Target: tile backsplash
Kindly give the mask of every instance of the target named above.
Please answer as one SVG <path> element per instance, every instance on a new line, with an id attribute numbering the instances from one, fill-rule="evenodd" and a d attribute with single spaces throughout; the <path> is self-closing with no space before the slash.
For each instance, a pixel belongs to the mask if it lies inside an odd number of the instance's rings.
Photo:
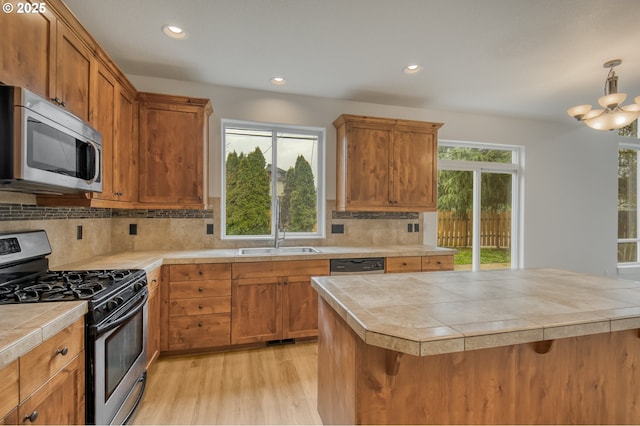
<path id="1" fill-rule="evenodd" d="M 249 240 L 237 241 L 221 240 L 219 231 L 220 198 L 209 199 L 210 210 L 171 210 L 145 209 L 133 210 L 59 207 L 40 207 L 28 200 L 20 199 L 16 202 L 11 202 L 11 197 L 3 196 L 0 200 L 0 232 L 23 230 L 46 229 L 52 248 L 52 253 L 49 257 L 51 267 L 81 260 L 106 253 L 128 251 L 203 249 L 210 248 L 235 248 L 245 246 L 267 246 L 272 242 L 263 240 Z M 309 245 L 324 246 L 331 245 L 354 246 L 422 244 L 423 240 L 422 213 L 371 213 L 335 212 L 335 200 L 328 200 L 326 208 L 327 213 L 326 222 L 327 230 L 325 239 L 287 240 L 282 245 Z M 83 239 L 78 239 L 79 235 L 80 226 Z M 332 233 L 332 229 L 342 231 Z M 132 235 L 133 227 L 137 231 Z M 415 233 L 407 230 L 416 229 Z"/>

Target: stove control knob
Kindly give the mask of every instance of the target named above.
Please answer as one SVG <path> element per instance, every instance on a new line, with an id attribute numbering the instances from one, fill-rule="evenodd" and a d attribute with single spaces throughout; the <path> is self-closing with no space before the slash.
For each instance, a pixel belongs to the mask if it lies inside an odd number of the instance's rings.
<path id="1" fill-rule="evenodd" d="M 143 289 L 144 288 L 146 283 L 139 281 L 140 282 L 136 282 L 133 287 L 135 291 L 139 291 Z"/>
<path id="2" fill-rule="evenodd" d="M 115 299 L 107 302 L 106 306 L 106 310 L 109 312 L 112 311 L 117 308 L 119 304 L 117 300 Z"/>

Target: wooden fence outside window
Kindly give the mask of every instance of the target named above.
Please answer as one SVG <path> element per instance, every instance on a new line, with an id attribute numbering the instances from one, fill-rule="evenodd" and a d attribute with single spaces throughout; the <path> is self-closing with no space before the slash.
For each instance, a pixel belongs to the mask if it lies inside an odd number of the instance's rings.
<path id="1" fill-rule="evenodd" d="M 467 219 L 462 219 L 456 218 L 453 211 L 438 211 L 438 228 L 437 245 L 443 247 L 468 247 L 472 246 L 472 223 L 471 218 Z M 481 212 L 481 247 L 510 248 L 511 236 L 511 211 L 506 211 L 502 212 Z"/>

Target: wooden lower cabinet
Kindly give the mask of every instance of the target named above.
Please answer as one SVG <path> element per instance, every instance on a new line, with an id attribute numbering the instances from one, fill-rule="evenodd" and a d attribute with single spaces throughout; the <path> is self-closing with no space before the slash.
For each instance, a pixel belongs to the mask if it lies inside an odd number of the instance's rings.
<path id="1" fill-rule="evenodd" d="M 449 271 L 454 270 L 454 255 L 438 255 L 434 256 L 422 256 L 422 271 Z"/>
<path id="2" fill-rule="evenodd" d="M 317 336 L 317 294 L 310 284 L 310 277 L 329 275 L 329 260 L 303 260 L 297 261 L 253 262 L 233 264 L 232 307 L 231 344 L 244 344 L 294 338 Z"/>
<path id="3" fill-rule="evenodd" d="M 385 265 L 385 272 L 388 273 L 415 272 L 422 272 L 422 260 L 420 256 L 410 256 L 408 257 L 390 257 L 386 258 Z"/>
<path id="4" fill-rule="evenodd" d="M 231 264 L 227 263 L 211 264 L 169 265 L 168 270 L 169 283 L 166 312 L 167 322 L 166 343 L 161 346 L 169 351 L 181 351 L 229 346 L 230 342 L 231 312 Z"/>
<path id="5" fill-rule="evenodd" d="M 20 404 L 18 411 L 18 417 L 21 423 L 40 424 L 85 424 L 85 372 L 84 365 L 85 361 L 84 350 L 68 364 L 55 374 L 52 378 Z"/>
<path id="6" fill-rule="evenodd" d="M 84 340 L 84 317 L 18 359 L 19 373 L 19 404 L 17 410 L 9 414 L 3 421 L 8 423 L 16 419 L 18 423 L 47 424 L 85 424 L 85 363 Z M 5 388 L 4 383 L 0 388 Z"/>
<path id="7" fill-rule="evenodd" d="M 4 418 L 0 418 L 0 425 L 14 425 L 18 424 L 18 409 L 14 408 L 12 411 L 7 414 Z"/>
<path id="8" fill-rule="evenodd" d="M 392 257 L 387 257 L 385 260 L 385 273 L 391 273 L 414 272 L 445 271 L 450 271 L 454 269 L 454 262 L 453 255 L 436 255 L 434 256 L 414 256 Z"/>
<path id="9" fill-rule="evenodd" d="M 6 424 L 10 424 L 9 415 L 15 410 L 19 403 L 19 369 L 18 360 L 14 361 L 1 369 L 0 370 L 0 418 L 5 420 Z M 12 414 L 16 415 L 17 411 Z M 1 419 L 0 424 L 3 423 Z"/>

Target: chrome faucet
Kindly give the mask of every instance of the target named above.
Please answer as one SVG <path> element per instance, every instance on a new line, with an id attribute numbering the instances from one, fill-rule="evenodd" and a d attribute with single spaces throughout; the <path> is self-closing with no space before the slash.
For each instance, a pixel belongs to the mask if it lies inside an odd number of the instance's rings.
<path id="1" fill-rule="evenodd" d="M 286 235 L 286 231 L 282 229 L 282 237 L 279 236 L 281 225 L 281 210 L 280 201 L 279 197 L 276 197 L 275 204 L 275 227 L 274 244 L 274 248 L 279 248 L 281 242 L 285 240 Z"/>

